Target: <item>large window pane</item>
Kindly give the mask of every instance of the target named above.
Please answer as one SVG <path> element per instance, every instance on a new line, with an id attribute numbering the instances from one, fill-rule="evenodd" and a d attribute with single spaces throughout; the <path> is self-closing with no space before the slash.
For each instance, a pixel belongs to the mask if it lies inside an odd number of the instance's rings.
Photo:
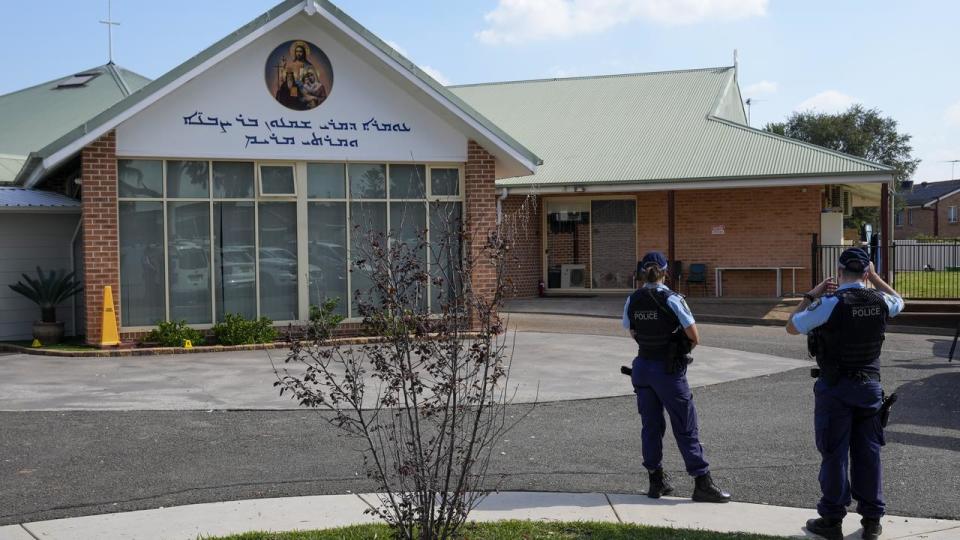
<path id="1" fill-rule="evenodd" d="M 351 316 L 359 316 L 357 305 L 358 299 L 369 300 L 373 284 L 370 275 L 375 266 L 369 262 L 373 255 L 371 241 L 384 241 L 386 232 L 386 203 L 378 202 L 351 203 L 350 209 L 351 215 L 351 278 L 352 282 L 351 291 L 353 298 Z M 366 262 L 359 267 L 354 263 L 361 260 Z"/>
<path id="2" fill-rule="evenodd" d="M 214 198 L 254 198 L 254 164 L 250 162 L 214 162 L 212 166 Z"/>
<path id="3" fill-rule="evenodd" d="M 453 168 L 442 169 L 434 167 L 431 171 L 431 194 L 434 196 L 454 196 L 459 195 L 459 189 L 460 185 L 459 176 L 459 169 Z"/>
<path id="4" fill-rule="evenodd" d="M 122 198 L 162 198 L 163 179 L 162 174 L 162 161 L 156 160 L 118 160 L 118 195 Z"/>
<path id="5" fill-rule="evenodd" d="M 168 244 L 168 270 L 170 294 L 170 320 L 184 320 L 192 324 L 211 323 L 210 226 L 209 202 L 167 202 Z"/>
<path id="6" fill-rule="evenodd" d="M 422 165 L 390 165 L 390 199 L 422 199 L 426 197 L 426 168 Z"/>
<path id="7" fill-rule="evenodd" d="M 340 202 L 310 202 L 308 212 L 308 229 L 310 277 L 309 294 L 310 304 L 318 306 L 328 299 L 339 298 L 337 313 L 346 316 L 348 303 L 347 282 L 347 252 L 346 248 L 347 228 L 346 203 Z"/>
<path id="8" fill-rule="evenodd" d="M 390 223 L 391 233 L 394 241 L 404 243 L 408 248 L 400 252 L 405 256 L 413 250 L 412 255 L 417 258 L 420 267 L 415 270 L 427 271 L 427 253 L 424 245 L 420 245 L 426 242 L 426 204 L 422 202 L 391 202 L 390 207 Z M 427 303 L 427 283 L 413 285 L 413 289 L 406 291 L 401 291 L 404 301 L 411 304 L 415 301 L 420 309 L 426 309 Z"/>
<path id="9" fill-rule="evenodd" d="M 298 320 L 298 308 L 297 286 L 298 282 L 296 202 L 265 202 L 259 204 L 259 229 L 260 247 L 259 251 L 260 303 L 261 314 L 275 321 Z"/>
<path id="10" fill-rule="evenodd" d="M 350 187 L 350 193 L 352 198 L 382 199 L 386 197 L 386 188 L 385 184 L 386 166 L 382 164 L 350 164 L 348 168 Z"/>
<path id="11" fill-rule="evenodd" d="M 214 204 L 214 263 L 216 315 L 218 321 L 223 321 L 227 313 L 236 313 L 248 318 L 255 318 L 257 313 L 255 278 L 255 210 L 253 202 L 219 202 Z"/>
<path id="12" fill-rule="evenodd" d="M 209 198 L 209 164 L 205 161 L 167 161 L 167 197 L 174 198 Z"/>
<path id="13" fill-rule="evenodd" d="M 285 165 L 280 166 L 261 166 L 261 193 L 264 195 L 294 195 L 296 192 L 293 166 Z"/>
<path id="14" fill-rule="evenodd" d="M 307 165 L 308 187 L 308 197 L 313 198 L 338 199 L 345 198 L 345 165 L 341 163 L 312 163 Z"/>
<path id="15" fill-rule="evenodd" d="M 445 305 L 450 309 L 455 309 L 456 295 L 462 285 L 460 270 L 462 269 L 462 246 L 461 241 L 462 219 L 462 204 L 458 202 L 436 202 L 430 204 L 430 227 L 429 231 L 430 241 L 429 257 L 431 277 L 435 280 L 440 279 L 441 286 L 432 285 L 430 295 L 432 312 L 440 313 Z"/>
<path id="16" fill-rule="evenodd" d="M 145 326 L 152 326 L 165 319 L 164 251 L 163 242 L 163 208 L 161 202 L 119 202 L 120 297 L 122 326 L 126 327 Z"/>

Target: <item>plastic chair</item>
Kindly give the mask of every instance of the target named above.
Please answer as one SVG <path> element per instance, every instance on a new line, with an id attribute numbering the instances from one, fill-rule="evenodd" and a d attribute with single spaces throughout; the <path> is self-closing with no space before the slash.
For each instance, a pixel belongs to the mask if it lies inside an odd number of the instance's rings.
<path id="1" fill-rule="evenodd" d="M 675 287 L 679 288 L 682 284 L 683 274 L 683 265 L 682 261 L 673 261 L 671 268 L 671 287 L 675 286 Z"/>
<path id="2" fill-rule="evenodd" d="M 690 291 L 690 283 L 698 283 L 703 286 L 704 296 L 707 296 L 707 278 L 706 273 L 707 269 L 706 264 L 700 263 L 694 263 L 689 265 L 689 273 L 686 279 L 688 295 Z"/>

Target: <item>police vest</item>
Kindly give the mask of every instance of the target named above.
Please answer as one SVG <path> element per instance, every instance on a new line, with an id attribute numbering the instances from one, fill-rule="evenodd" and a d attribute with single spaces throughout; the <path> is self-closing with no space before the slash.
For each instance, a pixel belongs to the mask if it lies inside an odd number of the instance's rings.
<path id="1" fill-rule="evenodd" d="M 630 326 L 633 331 L 635 339 L 639 347 L 638 356 L 653 359 L 667 359 L 670 350 L 669 346 L 675 332 L 680 325 L 679 319 L 666 302 L 675 292 L 667 290 L 659 290 L 648 288 L 640 288 L 631 295 L 627 310 Z"/>
<path id="2" fill-rule="evenodd" d="M 859 288 L 851 288 L 838 291 L 835 295 L 838 302 L 826 323 L 817 329 L 819 345 L 817 360 L 821 368 L 834 369 L 844 372 L 854 372 L 858 371 L 879 373 L 879 358 L 885 335 L 888 307 L 881 293 L 873 289 Z"/>

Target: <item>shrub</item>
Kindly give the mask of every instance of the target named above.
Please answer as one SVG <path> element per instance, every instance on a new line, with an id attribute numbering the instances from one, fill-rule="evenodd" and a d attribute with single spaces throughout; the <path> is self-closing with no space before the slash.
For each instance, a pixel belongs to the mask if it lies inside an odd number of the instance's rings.
<path id="1" fill-rule="evenodd" d="M 143 341 L 158 343 L 162 347 L 183 347 L 185 340 L 190 340 L 193 345 L 202 345 L 204 340 L 203 334 L 198 330 L 189 327 L 184 319 L 180 321 L 162 321 L 158 323 L 158 327 L 150 332 Z"/>
<path id="2" fill-rule="evenodd" d="M 240 345 L 264 343 L 271 343 L 277 339 L 277 332 L 273 325 L 273 321 L 266 317 L 249 320 L 238 314 L 227 314 L 224 321 L 215 325 L 212 330 L 220 345 Z"/>

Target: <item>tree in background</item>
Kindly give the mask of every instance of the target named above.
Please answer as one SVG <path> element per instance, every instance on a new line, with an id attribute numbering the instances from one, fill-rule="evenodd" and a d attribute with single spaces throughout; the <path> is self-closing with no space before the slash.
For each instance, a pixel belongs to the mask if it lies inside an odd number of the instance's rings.
<path id="1" fill-rule="evenodd" d="M 912 157 L 911 135 L 899 132 L 897 121 L 889 117 L 884 117 L 878 109 L 867 109 L 856 103 L 845 111 L 835 114 L 819 113 L 811 111 L 795 112 L 784 122 L 766 124 L 764 130 L 890 166 L 894 168 L 895 189 L 899 192 L 902 183 L 911 177 L 920 161 Z M 879 209 L 874 208 L 854 208 L 852 217 L 845 220 L 845 227 L 859 229 L 863 223 L 870 223 L 875 227 L 879 226 Z"/>

